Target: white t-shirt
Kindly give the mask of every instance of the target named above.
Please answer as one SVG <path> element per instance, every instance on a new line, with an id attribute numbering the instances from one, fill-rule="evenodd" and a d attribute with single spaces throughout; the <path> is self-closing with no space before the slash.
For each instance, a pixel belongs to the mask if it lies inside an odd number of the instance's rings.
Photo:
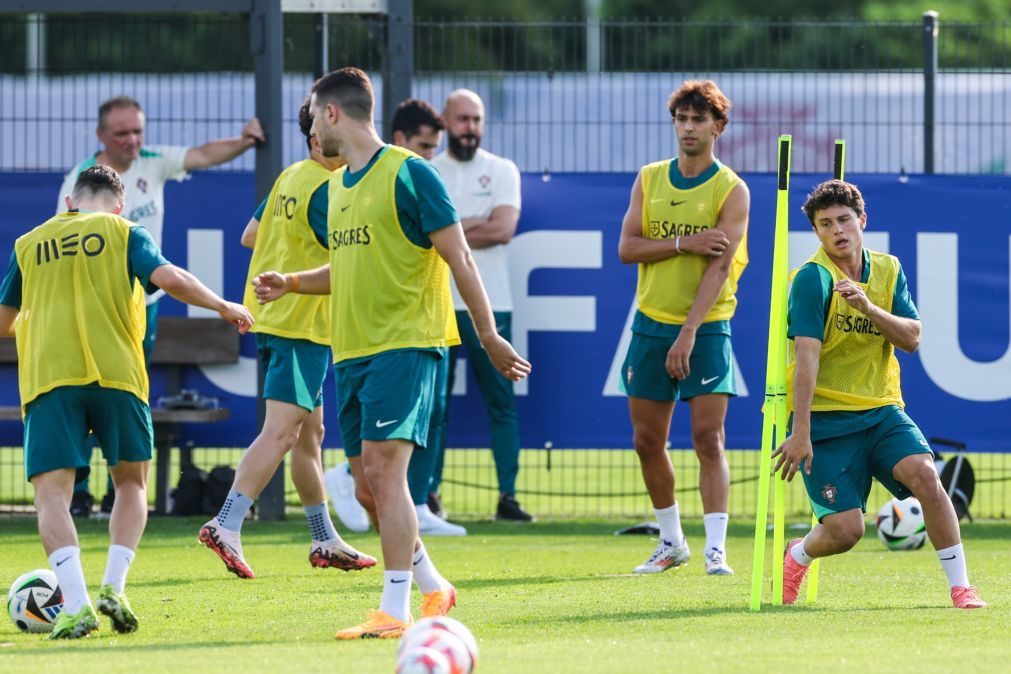
<path id="1" fill-rule="evenodd" d="M 157 245 L 161 248 L 164 214 L 164 185 L 169 180 L 183 181 L 187 175 L 183 165 L 189 148 L 180 146 L 148 146 L 141 149 L 140 156 L 133 162 L 128 171 L 120 175 L 125 187 L 125 206 L 121 216 L 146 228 Z M 75 166 L 66 176 L 58 197 L 57 214 L 66 211 L 64 197 L 71 194 L 79 174 L 96 163 L 97 154 Z M 155 303 L 164 293 L 159 291 L 146 297 L 147 304 Z"/>
<path id="2" fill-rule="evenodd" d="M 461 219 L 474 217 L 487 218 L 497 206 L 510 206 L 521 209 L 520 173 L 514 162 L 479 148 L 473 159 L 467 162 L 460 162 L 445 152 L 435 157 L 431 162 L 441 174 Z M 513 307 L 508 274 L 508 243 L 472 251 L 494 311 L 512 311 Z M 465 311 L 466 307 L 453 282 L 452 291 L 455 309 Z"/>

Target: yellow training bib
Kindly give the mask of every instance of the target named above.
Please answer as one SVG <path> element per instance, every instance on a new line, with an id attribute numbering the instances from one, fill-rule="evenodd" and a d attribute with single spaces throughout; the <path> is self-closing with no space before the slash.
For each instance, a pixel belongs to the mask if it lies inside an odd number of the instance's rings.
<path id="1" fill-rule="evenodd" d="M 720 211 L 728 196 L 741 180 L 731 169 L 717 162 L 715 173 L 699 185 L 685 189 L 674 186 L 670 178 L 671 159 L 646 165 L 641 171 L 642 197 L 642 232 L 646 239 L 671 239 L 679 236 L 684 237 L 716 226 Z M 694 302 L 699 285 L 710 258 L 692 254 L 684 254 L 656 262 L 639 265 L 637 296 L 639 309 L 647 316 L 662 323 L 683 324 Z M 729 275 L 722 288 L 719 296 L 703 322 L 729 320 L 734 314 L 737 301 L 735 295 L 739 278 L 748 262 L 746 232 L 736 251 Z"/>
<path id="2" fill-rule="evenodd" d="M 138 282 L 128 276 L 128 242 L 131 223 L 114 214 L 70 212 L 58 215 L 16 240 L 15 251 L 23 282 L 21 311 L 16 327 L 20 397 L 23 408 L 40 395 L 61 386 L 75 386 L 96 383 L 104 387 L 128 391 L 147 404 L 149 389 L 142 344 L 146 322 L 143 290 Z"/>

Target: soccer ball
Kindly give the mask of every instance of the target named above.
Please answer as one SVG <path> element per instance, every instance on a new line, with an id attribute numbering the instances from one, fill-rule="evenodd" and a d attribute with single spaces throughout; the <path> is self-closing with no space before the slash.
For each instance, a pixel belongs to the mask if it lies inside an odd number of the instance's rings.
<path id="1" fill-rule="evenodd" d="M 478 664 L 478 648 L 476 640 L 468 628 L 460 622 L 452 618 L 441 616 L 421 619 L 402 636 L 400 644 L 400 655 L 405 655 L 417 644 L 432 644 L 432 648 L 443 651 L 453 667 L 466 667 L 462 669 L 451 669 L 453 673 L 469 674 Z M 463 653 L 458 650 L 462 647 Z"/>
<path id="2" fill-rule="evenodd" d="M 920 549 L 924 544 L 927 536 L 921 505 L 916 498 L 911 497 L 903 500 L 894 498 L 883 506 L 878 513 L 876 521 L 878 538 L 891 551 Z"/>
<path id="3" fill-rule="evenodd" d="M 23 574 L 13 583 L 8 593 L 7 602 L 8 613 L 12 621 L 21 631 L 34 633 L 51 632 L 63 606 L 63 598 L 55 575 L 50 569 L 39 569 Z"/>
<path id="4" fill-rule="evenodd" d="M 410 636 L 402 640 L 399 649 L 400 656 L 422 649 L 432 649 L 442 654 L 447 660 L 450 674 L 470 674 L 473 668 L 473 659 L 467 647 L 459 637 L 452 633 L 442 629 L 432 627 L 419 631 L 413 631 Z"/>
<path id="5" fill-rule="evenodd" d="M 407 651 L 398 659 L 396 674 L 451 674 L 452 670 L 449 663 L 443 654 L 431 648 L 422 647 Z"/>

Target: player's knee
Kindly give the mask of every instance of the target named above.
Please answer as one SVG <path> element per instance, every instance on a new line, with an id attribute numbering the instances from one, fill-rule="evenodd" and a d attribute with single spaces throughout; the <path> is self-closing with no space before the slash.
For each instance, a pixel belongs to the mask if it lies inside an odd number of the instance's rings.
<path id="1" fill-rule="evenodd" d="M 693 432 L 693 446 L 697 455 L 700 460 L 718 460 L 722 459 L 724 451 L 724 433 L 722 428 L 717 427 L 715 428 L 703 428 Z"/>
<path id="2" fill-rule="evenodd" d="M 909 475 L 904 477 L 908 489 L 922 502 L 929 502 L 942 498 L 945 493 L 937 474 L 932 464 L 925 462 L 919 464 Z"/>
<path id="3" fill-rule="evenodd" d="M 833 539 L 837 545 L 840 552 L 848 551 L 857 545 L 863 537 L 864 533 L 864 524 L 862 518 L 855 518 L 851 521 L 848 521 L 838 524 L 830 530 Z"/>

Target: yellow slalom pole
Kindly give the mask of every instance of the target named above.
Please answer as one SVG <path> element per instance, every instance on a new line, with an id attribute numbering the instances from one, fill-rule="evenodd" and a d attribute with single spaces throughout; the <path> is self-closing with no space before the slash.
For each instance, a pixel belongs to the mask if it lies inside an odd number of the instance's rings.
<path id="1" fill-rule="evenodd" d="M 777 372 L 785 368 L 778 341 L 780 323 L 785 323 L 785 305 L 783 301 L 786 287 L 788 259 L 788 198 L 790 161 L 792 137 L 784 134 L 778 141 L 778 166 L 777 209 L 774 240 L 774 251 L 769 334 L 767 353 L 766 386 L 763 423 L 762 444 L 760 452 L 758 497 L 756 507 L 756 517 L 750 610 L 760 612 L 762 588 L 764 579 L 765 548 L 771 471 L 771 454 L 775 441 L 774 430 L 776 414 L 776 390 Z M 780 559 L 779 586 L 780 604 L 782 595 L 782 572 Z"/>
<path id="2" fill-rule="evenodd" d="M 846 141 L 843 139 L 836 139 L 834 147 L 833 178 L 839 180 L 845 180 L 845 161 Z M 817 603 L 819 580 L 820 560 L 816 559 L 811 566 L 808 579 L 807 588 L 807 603 Z M 812 515 L 812 528 L 818 524 L 817 515 Z"/>

